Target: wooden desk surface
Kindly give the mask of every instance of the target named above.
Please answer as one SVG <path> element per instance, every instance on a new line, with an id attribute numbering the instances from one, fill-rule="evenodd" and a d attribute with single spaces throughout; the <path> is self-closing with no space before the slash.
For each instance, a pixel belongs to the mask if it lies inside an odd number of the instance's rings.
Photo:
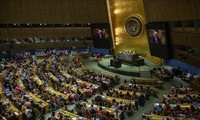
<path id="1" fill-rule="evenodd" d="M 148 86 L 150 90 L 153 90 L 158 91 L 158 90 L 155 86 L 151 85 L 149 85 L 137 84 L 137 88 L 140 89 L 141 86 L 146 89 Z M 127 88 L 130 88 L 130 86 L 133 87 L 133 84 L 129 83 L 125 83 L 121 85 L 125 87 Z"/>
<path id="2" fill-rule="evenodd" d="M 8 102 L 6 103 L 10 104 L 10 107 L 13 111 L 18 113 L 19 115 L 19 120 L 22 120 L 23 119 L 23 115 L 22 112 L 15 107 L 8 98 L 3 99 L 6 101 L 4 102 Z"/>
<path id="3" fill-rule="evenodd" d="M 7 70 L 3 70 L 2 72 L 1 70 L 0 77 L 0 98 L 4 98 L 5 96 L 3 89 L 2 81 L 4 76 L 5 76 L 5 74 Z"/>
<path id="4" fill-rule="evenodd" d="M 2 80 L 5 75 L 5 74 L 7 70 L 3 70 L 0 74 L 0 92 L 3 92 Z"/>
<path id="5" fill-rule="evenodd" d="M 51 78 L 56 82 L 60 82 L 56 76 L 55 76 L 50 72 L 47 73 L 50 77 Z"/>
<path id="6" fill-rule="evenodd" d="M 22 72 L 23 68 L 20 68 L 19 71 L 19 73 L 17 81 L 16 81 L 19 86 L 23 89 L 25 89 L 25 87 L 21 79 Z"/>
<path id="7" fill-rule="evenodd" d="M 59 92 L 60 91 L 57 91 L 50 87 L 46 87 L 45 90 L 50 92 L 51 93 L 58 95 L 60 95 L 64 97 L 65 98 L 69 97 L 68 96 L 64 94 Z"/>
<path id="8" fill-rule="evenodd" d="M 191 104 L 169 104 L 171 108 L 173 108 L 177 106 L 175 105 L 180 105 L 181 109 L 183 109 L 190 108 Z M 161 106 L 165 103 L 154 103 L 154 107 L 158 106 L 156 105 L 161 105 Z"/>
<path id="9" fill-rule="evenodd" d="M 137 80 L 136 81 L 136 82 L 141 80 L 151 82 L 155 82 L 155 84 L 158 80 L 156 78 L 152 78 L 142 77 L 134 77 L 133 79 Z"/>
<path id="10" fill-rule="evenodd" d="M 66 77 L 69 78 L 73 78 L 73 76 L 62 70 L 61 69 L 61 73 Z"/>
<path id="11" fill-rule="evenodd" d="M 44 62 L 44 58 L 39 58 L 41 59 L 37 59 L 37 64 L 40 64 L 43 60 Z"/>
<path id="12" fill-rule="evenodd" d="M 2 86 L 2 82 L 0 82 L 0 98 L 4 98 L 5 97 L 4 92 Z"/>
<path id="13" fill-rule="evenodd" d="M 11 108 L 12 108 L 12 110 L 16 112 L 20 112 L 21 111 L 17 109 L 11 102 L 8 98 L 3 99 L 5 100 L 5 102 L 9 103 Z"/>
<path id="14" fill-rule="evenodd" d="M 110 101 L 112 101 L 114 99 L 118 102 L 124 101 L 123 102 L 127 105 L 129 105 L 130 102 L 132 105 L 135 105 L 135 101 L 134 100 L 130 100 L 118 98 L 109 96 L 99 95 L 100 96 L 104 99 L 106 99 Z"/>
<path id="15" fill-rule="evenodd" d="M 162 78 L 166 79 L 170 78 L 170 76 L 166 74 L 161 74 L 161 73 L 157 71 L 153 71 L 155 72 L 154 75 L 160 78 Z"/>
<path id="16" fill-rule="evenodd" d="M 171 120 L 175 117 L 165 116 L 163 116 L 151 114 L 143 114 L 143 118 L 145 115 L 145 117 L 149 117 L 150 119 L 151 120 L 163 120 L 163 118 L 169 118 L 169 120 Z M 178 118 L 178 120 L 193 120 L 190 118 Z"/>
<path id="17" fill-rule="evenodd" d="M 37 65 L 33 67 L 33 71 L 34 77 L 35 80 L 38 85 L 42 85 L 44 88 L 44 84 L 43 83 L 36 74 L 36 73 L 38 66 L 39 65 Z M 38 59 L 37 62 L 37 64 L 39 64 L 45 59 Z"/>
<path id="18" fill-rule="evenodd" d="M 64 82 L 62 82 L 62 85 L 66 86 L 64 87 L 69 87 L 72 91 L 76 92 L 78 88 L 77 87 L 70 84 L 68 84 Z M 83 95 L 85 93 L 84 89 L 79 88 L 80 91 Z"/>
<path id="19" fill-rule="evenodd" d="M 189 86 L 182 86 L 187 90 L 194 90 Z M 179 89 L 180 86 L 174 86 L 174 91 L 175 89 Z M 174 93 L 172 92 L 173 88 L 171 86 L 170 90 L 170 94 Z M 178 87 L 179 88 L 177 88 L 177 87 Z M 187 93 L 186 92 L 186 94 L 187 94 Z"/>
<path id="20" fill-rule="evenodd" d="M 111 113 L 111 115 L 114 115 L 115 111 L 116 110 L 108 107 L 105 107 L 103 110 L 107 112 Z M 88 106 L 91 106 L 91 103 L 86 102 L 82 102 L 84 103 Z M 102 107 L 104 106 L 95 105 L 93 105 L 93 107 L 97 107 L 98 110 L 101 106 Z M 117 111 L 121 114 L 122 111 L 120 110 Z"/>
<path id="21" fill-rule="evenodd" d="M 34 77 L 34 78 L 36 82 L 38 85 L 42 85 L 43 87 L 44 84 L 36 74 Z"/>
<path id="22" fill-rule="evenodd" d="M 60 83 L 66 87 L 69 87 L 72 91 L 76 92 L 77 89 L 78 88 L 70 84 L 68 84 L 64 82 Z M 54 81 L 59 82 L 60 82 L 57 77 L 52 74 L 53 73 L 48 73 L 49 76 L 53 78 Z M 83 89 L 79 89 L 82 94 L 85 92 Z"/>
<path id="23" fill-rule="evenodd" d="M 88 86 L 88 87 L 92 85 L 95 89 L 98 89 L 99 87 L 100 86 L 95 84 L 89 83 L 87 82 L 77 78 L 75 78 L 77 82 L 77 83 L 82 84 L 84 84 Z M 64 76 L 68 78 L 71 78 L 74 77 L 64 71 L 61 71 L 61 72 Z"/>
<path id="24" fill-rule="evenodd" d="M 182 98 L 188 96 L 186 95 L 194 96 L 198 97 L 198 94 L 176 94 L 177 95 L 178 98 Z M 167 94 L 163 94 L 163 97 L 166 97 Z M 171 97 L 174 96 L 175 94 L 174 95 L 173 94 L 169 94 Z"/>
<path id="25" fill-rule="evenodd" d="M 39 64 L 43 62 L 44 59 L 37 59 L 36 63 L 37 61 L 37 63 L 33 68 L 33 74 L 35 75 L 36 74 L 36 70 L 37 70 Z"/>
<path id="26" fill-rule="evenodd" d="M 99 87 L 99 85 L 98 85 L 84 81 L 80 79 L 77 79 L 77 82 L 81 84 L 84 84 L 89 87 L 90 86 L 92 85 L 95 89 L 98 89 Z"/>
<path id="27" fill-rule="evenodd" d="M 90 68 L 89 68 L 86 66 L 82 64 L 81 66 L 83 70 L 86 70 L 92 73 L 95 72 L 95 71 Z"/>
<path id="28" fill-rule="evenodd" d="M 151 114 L 143 114 L 143 116 L 151 118 L 149 119 L 152 120 L 163 120 L 163 118 L 167 118 L 166 117 L 170 119 L 171 120 L 172 120 L 173 117 L 166 116 L 162 116 Z"/>
<path id="29" fill-rule="evenodd" d="M 76 69 L 72 69 L 72 73 L 80 77 L 84 75 L 84 73 Z"/>
<path id="30" fill-rule="evenodd" d="M 162 87 L 163 82 L 157 79 L 153 78 L 137 77 L 132 78 L 135 79 L 136 84 L 141 85 L 139 84 L 145 85 L 149 85 L 153 86 Z"/>
<path id="31" fill-rule="evenodd" d="M 129 92 L 132 96 L 134 92 L 130 91 L 117 89 L 115 88 L 114 90 L 118 91 L 118 92 L 123 94 L 124 95 L 128 94 L 126 93 Z M 141 92 L 136 92 L 136 95 L 139 96 L 141 95 Z M 145 95 L 145 94 L 144 93 L 144 95 Z"/>
<path id="32" fill-rule="evenodd" d="M 46 87 L 45 90 L 50 92 L 51 93 L 56 95 L 61 96 L 65 99 L 66 99 L 67 104 L 69 101 L 69 96 L 62 93 L 58 91 L 57 91 L 50 87 Z"/>
<path id="33" fill-rule="evenodd" d="M 64 116 L 66 116 L 72 119 L 75 118 L 76 120 L 80 119 L 78 118 L 82 116 L 80 116 L 75 114 L 61 109 L 59 109 L 57 113 L 59 113 L 63 115 Z M 81 120 L 88 120 L 85 118 L 83 116 Z"/>
<path id="34" fill-rule="evenodd" d="M 28 92 L 28 94 L 32 100 L 36 103 L 39 103 L 39 105 L 41 108 L 45 108 L 46 113 L 49 109 L 49 104 L 45 102 L 41 99 L 35 95 L 30 92 Z"/>
<path id="35" fill-rule="evenodd" d="M 142 87 L 140 86 L 145 87 L 150 87 L 150 88 L 154 87 L 154 88 L 156 87 L 152 85 L 142 84 L 137 84 L 137 87 Z M 125 83 L 121 85 L 127 86 L 130 87 L 128 86 L 133 86 L 135 84 L 129 83 Z"/>

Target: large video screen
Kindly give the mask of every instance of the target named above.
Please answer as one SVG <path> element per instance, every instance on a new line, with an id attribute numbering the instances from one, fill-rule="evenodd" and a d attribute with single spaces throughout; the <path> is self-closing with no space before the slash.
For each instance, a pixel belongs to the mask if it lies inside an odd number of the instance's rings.
<path id="1" fill-rule="evenodd" d="M 109 23 L 99 23 L 97 24 L 91 24 L 91 30 L 93 38 L 94 47 L 97 48 L 108 48 L 106 49 L 112 48 L 112 38 L 111 36 L 110 27 Z"/>
<path id="2" fill-rule="evenodd" d="M 171 45 L 170 34 L 169 27 L 168 23 L 164 22 L 157 22 L 155 23 L 149 23 L 146 25 L 148 41 L 150 49 L 150 52 L 152 56 L 154 56 L 162 58 L 167 59 L 171 58 L 171 53 L 170 55 L 171 51 Z"/>

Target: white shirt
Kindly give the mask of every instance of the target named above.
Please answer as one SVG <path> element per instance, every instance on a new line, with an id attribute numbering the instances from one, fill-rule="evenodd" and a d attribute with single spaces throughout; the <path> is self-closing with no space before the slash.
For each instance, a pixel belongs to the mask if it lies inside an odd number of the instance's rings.
<path id="1" fill-rule="evenodd" d="M 32 116 L 32 110 L 30 109 L 26 109 L 25 113 L 27 117 L 27 118 L 31 118 Z"/>

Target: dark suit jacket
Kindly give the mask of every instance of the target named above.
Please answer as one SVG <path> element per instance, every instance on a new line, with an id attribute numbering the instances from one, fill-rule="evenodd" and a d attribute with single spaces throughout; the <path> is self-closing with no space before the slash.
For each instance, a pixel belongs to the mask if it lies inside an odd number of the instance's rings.
<path id="1" fill-rule="evenodd" d="M 157 37 L 152 36 L 151 39 L 151 43 L 160 44 L 161 44 L 161 41 L 159 37 Z M 156 43 L 156 38 L 157 38 L 157 42 Z"/>

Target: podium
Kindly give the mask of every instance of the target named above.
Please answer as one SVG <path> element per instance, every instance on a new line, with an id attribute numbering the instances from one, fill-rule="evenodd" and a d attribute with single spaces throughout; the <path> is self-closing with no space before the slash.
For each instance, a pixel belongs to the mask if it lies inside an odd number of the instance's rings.
<path id="1" fill-rule="evenodd" d="M 110 59 L 110 66 L 117 68 L 121 67 L 122 62 L 120 61 L 122 60 L 114 59 Z"/>
<path id="2" fill-rule="evenodd" d="M 130 64 L 136 66 L 141 66 L 145 64 L 144 61 L 145 60 L 141 58 L 140 59 L 139 54 L 135 54 L 123 53 L 118 53 L 116 57 L 117 60 L 120 60 L 123 64 L 127 63 L 125 64 Z"/>
<path id="3" fill-rule="evenodd" d="M 137 58 L 139 59 L 135 59 L 132 63 L 136 66 L 140 66 L 144 65 L 144 59 L 143 59 Z"/>

